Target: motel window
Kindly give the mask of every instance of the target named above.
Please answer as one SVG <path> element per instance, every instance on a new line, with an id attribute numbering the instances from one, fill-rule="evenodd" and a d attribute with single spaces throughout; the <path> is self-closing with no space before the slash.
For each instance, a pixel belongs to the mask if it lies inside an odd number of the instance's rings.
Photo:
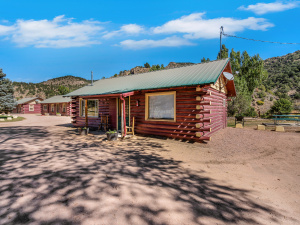
<path id="1" fill-rule="evenodd" d="M 29 111 L 34 111 L 34 105 L 29 105 Z"/>
<path id="2" fill-rule="evenodd" d="M 170 92 L 145 93 L 146 108 L 145 115 L 145 119 L 148 120 L 155 120 L 172 121 L 176 121 L 176 93 L 177 92 L 174 91 Z"/>
<path id="3" fill-rule="evenodd" d="M 63 103 L 62 108 L 62 112 L 65 113 L 66 111 L 66 105 L 67 104 Z"/>
<path id="4" fill-rule="evenodd" d="M 54 104 L 51 104 L 51 112 L 54 112 Z"/>
<path id="5" fill-rule="evenodd" d="M 48 110 L 48 106 L 47 105 L 43 105 L 43 110 L 46 111 Z"/>
<path id="6" fill-rule="evenodd" d="M 98 109 L 99 107 L 99 101 L 97 100 L 87 100 L 87 105 L 88 117 L 98 117 L 99 113 Z M 81 104 L 80 115 L 83 117 L 85 117 L 85 99 L 81 99 Z"/>

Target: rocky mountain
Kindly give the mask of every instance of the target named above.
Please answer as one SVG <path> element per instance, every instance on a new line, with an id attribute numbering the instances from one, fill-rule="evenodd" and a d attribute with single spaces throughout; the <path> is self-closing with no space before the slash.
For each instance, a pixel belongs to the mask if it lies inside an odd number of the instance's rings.
<path id="1" fill-rule="evenodd" d="M 38 96 L 45 99 L 56 95 L 65 94 L 69 92 L 77 89 L 87 85 L 91 83 L 91 81 L 80 77 L 70 76 L 72 75 L 69 75 L 65 76 L 51 79 L 43 82 L 37 83 L 15 82 L 13 82 L 14 90 L 14 95 L 17 100 L 20 99 L 27 97 L 31 97 Z"/>
<path id="2" fill-rule="evenodd" d="M 286 95 L 291 97 L 293 99 L 300 99 L 300 50 L 293 53 L 278 57 L 273 57 L 265 60 L 264 64 L 266 69 L 268 72 L 268 78 L 265 82 L 264 85 L 267 89 L 271 90 L 278 96 L 282 96 Z"/>

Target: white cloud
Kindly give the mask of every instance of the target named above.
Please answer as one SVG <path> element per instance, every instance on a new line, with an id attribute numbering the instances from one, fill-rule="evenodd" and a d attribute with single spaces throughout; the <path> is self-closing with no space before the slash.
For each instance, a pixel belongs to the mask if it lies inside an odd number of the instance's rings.
<path id="1" fill-rule="evenodd" d="M 144 28 L 142 26 L 135 24 L 126 24 L 128 25 L 123 25 L 120 29 L 120 30 L 109 32 L 107 34 L 103 35 L 103 38 L 108 39 L 113 37 L 116 36 L 124 34 L 129 35 L 137 35 L 143 32 L 144 32 Z"/>
<path id="2" fill-rule="evenodd" d="M 0 34 L 1 36 L 4 35 L 2 36 L 10 34 L 11 32 L 15 30 L 15 27 L 13 26 L 8 26 L 0 25 Z"/>
<path id="3" fill-rule="evenodd" d="M 275 26 L 271 23 L 267 22 L 267 20 L 263 18 L 258 18 L 250 17 L 246 19 L 223 18 L 207 19 L 203 18 L 206 13 L 194 13 L 187 16 L 182 16 L 180 19 L 172 20 L 160 26 L 152 28 L 153 34 L 164 34 L 183 33 L 185 38 L 192 39 L 206 38 L 204 39 L 219 38 L 219 30 L 222 25 L 226 32 L 232 34 L 243 31 L 247 29 L 254 30 L 266 30 L 269 28 Z"/>
<path id="4" fill-rule="evenodd" d="M 87 46 L 100 43 L 97 39 L 97 35 L 99 31 L 103 29 L 103 28 L 98 21 L 86 20 L 79 23 L 74 22 L 69 18 L 65 18 L 64 15 L 55 17 L 53 20 L 17 20 L 15 24 L 11 26 L 7 26 L 3 25 L 0 26 L 0 35 L 4 35 L 9 36 L 9 39 L 20 47 L 33 46 L 39 48 L 61 48 L 76 47 Z"/>
<path id="5" fill-rule="evenodd" d="M 295 1 L 295 2 L 284 3 L 280 2 L 268 3 L 258 3 L 254 5 L 250 5 L 246 7 L 244 6 L 239 7 L 238 9 L 247 11 L 251 11 L 255 13 L 256 14 L 260 15 L 268 13 L 277 12 L 279 12 L 295 8 L 299 6 L 299 1 Z"/>
<path id="6" fill-rule="evenodd" d="M 128 49 L 136 49 L 134 50 L 141 49 L 151 48 L 162 47 L 172 47 L 189 46 L 194 45 L 194 44 L 187 40 L 176 36 L 171 36 L 173 37 L 169 37 L 159 40 L 154 40 L 146 39 L 137 41 L 135 40 L 127 40 L 120 42 L 120 46 L 121 46 Z"/>

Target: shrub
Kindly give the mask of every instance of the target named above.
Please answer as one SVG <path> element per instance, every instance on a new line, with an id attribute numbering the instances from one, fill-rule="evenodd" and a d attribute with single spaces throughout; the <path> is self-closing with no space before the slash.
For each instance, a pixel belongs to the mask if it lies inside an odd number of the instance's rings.
<path id="1" fill-rule="evenodd" d="M 290 113 L 292 110 L 292 103 L 287 99 L 282 98 L 278 100 L 277 100 L 271 108 L 271 112 L 274 113 L 282 113 L 282 114 L 286 113 Z"/>
<path id="2" fill-rule="evenodd" d="M 273 101 L 273 97 L 270 97 L 270 101 Z"/>
<path id="3" fill-rule="evenodd" d="M 263 91 L 259 92 L 258 93 L 258 97 L 262 99 L 266 96 L 266 93 Z"/>
<path id="4" fill-rule="evenodd" d="M 260 101 L 260 100 L 256 102 L 258 105 L 264 105 L 264 101 Z"/>
<path id="5" fill-rule="evenodd" d="M 252 117 L 256 117 L 257 115 L 257 111 L 256 113 L 255 108 L 250 106 L 244 115 L 247 116 Z"/>

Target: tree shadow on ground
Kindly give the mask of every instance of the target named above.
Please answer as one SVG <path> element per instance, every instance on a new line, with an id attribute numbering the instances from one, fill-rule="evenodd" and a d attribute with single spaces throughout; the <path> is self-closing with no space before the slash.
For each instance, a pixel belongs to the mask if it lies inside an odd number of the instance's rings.
<path id="1" fill-rule="evenodd" d="M 142 142 L 138 140 L 133 140 L 113 143 L 75 135 L 73 130 L 57 130 L 60 128 L 30 127 L 9 127 L 0 129 L 0 137 L 6 137 L 0 143 L 0 224 L 22 224 L 27 223 L 50 224 L 184 224 L 229 223 L 260 224 L 259 218 L 269 222 L 277 223 L 281 215 L 271 207 L 254 199 L 249 191 L 218 183 L 200 173 L 187 170 L 180 166 L 180 161 L 166 159 L 158 155 L 156 151 L 166 151 L 161 144 L 151 141 Z"/>

